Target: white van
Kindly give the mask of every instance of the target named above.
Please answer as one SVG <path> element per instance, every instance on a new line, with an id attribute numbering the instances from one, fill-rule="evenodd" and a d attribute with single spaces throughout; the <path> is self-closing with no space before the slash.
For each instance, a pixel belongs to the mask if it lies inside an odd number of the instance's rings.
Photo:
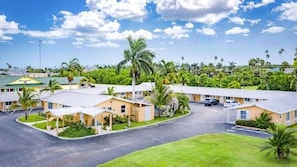
<path id="1" fill-rule="evenodd" d="M 240 105 L 240 103 L 238 101 L 234 100 L 226 100 L 224 104 L 224 108 L 232 107 Z"/>

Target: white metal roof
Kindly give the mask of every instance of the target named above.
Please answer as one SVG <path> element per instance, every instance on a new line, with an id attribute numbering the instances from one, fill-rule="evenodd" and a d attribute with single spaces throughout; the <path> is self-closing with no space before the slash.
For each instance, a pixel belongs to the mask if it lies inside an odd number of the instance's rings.
<path id="1" fill-rule="evenodd" d="M 108 100 L 112 98 L 112 96 L 100 95 L 90 94 L 80 93 L 67 91 L 63 91 L 50 96 L 41 99 L 44 101 L 60 104 L 67 105 L 73 107 L 92 107 L 103 102 Z"/>
<path id="2" fill-rule="evenodd" d="M 280 114 L 286 113 L 292 111 L 297 110 L 297 92 L 296 94 L 288 96 L 285 96 L 280 98 L 263 101 L 253 103 L 249 104 L 242 105 L 231 108 L 228 108 L 225 110 L 238 109 L 254 106 L 259 107 L 272 112 Z"/>
<path id="3" fill-rule="evenodd" d="M 296 94 L 296 92 L 282 91 L 274 91 L 268 90 L 270 91 L 264 90 L 252 90 L 240 89 L 220 88 L 200 87 L 184 86 L 180 86 L 170 85 L 172 91 L 177 92 L 188 94 L 208 95 L 215 96 L 231 97 L 248 98 L 261 99 L 265 99 L 265 100 L 278 98 L 282 97 Z"/>
<path id="4" fill-rule="evenodd" d="M 65 108 L 51 109 L 46 112 L 48 112 L 52 113 L 55 116 L 59 117 L 65 115 L 73 114 L 78 113 L 82 113 L 87 114 L 93 117 L 102 113 L 105 112 L 114 113 L 106 109 L 95 107 L 67 107 Z"/>

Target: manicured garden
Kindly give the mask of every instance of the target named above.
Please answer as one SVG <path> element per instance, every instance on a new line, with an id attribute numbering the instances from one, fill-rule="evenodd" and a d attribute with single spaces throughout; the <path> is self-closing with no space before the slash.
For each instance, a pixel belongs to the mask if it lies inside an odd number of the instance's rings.
<path id="1" fill-rule="evenodd" d="M 295 156 L 291 156 L 289 160 L 280 161 L 271 154 L 270 156 L 266 157 L 266 152 L 262 152 L 260 151 L 266 140 L 253 137 L 230 134 L 209 134 L 195 137 L 150 148 L 132 153 L 128 155 L 114 160 L 101 165 L 99 166 L 105 167 L 114 166 L 121 167 L 130 166 L 128 167 L 140 166 L 144 167 L 146 166 L 150 167 L 155 166 L 185 166 L 210 167 L 208 166 L 217 167 L 227 166 L 230 167 L 248 167 L 252 166 L 271 167 L 295 167 L 297 163 L 297 159 Z"/>
<path id="2" fill-rule="evenodd" d="M 30 114 L 32 115 L 28 116 L 27 120 L 25 120 L 25 116 L 20 117 L 17 119 L 18 121 L 26 123 L 27 122 L 36 122 L 46 120 L 46 119 L 43 115 L 39 114 Z"/>

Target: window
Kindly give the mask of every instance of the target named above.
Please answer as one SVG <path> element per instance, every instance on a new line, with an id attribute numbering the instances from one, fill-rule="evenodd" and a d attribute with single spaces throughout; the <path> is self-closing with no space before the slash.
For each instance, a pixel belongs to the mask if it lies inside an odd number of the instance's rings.
<path id="1" fill-rule="evenodd" d="M 71 107 L 67 105 L 62 105 L 63 108 Z"/>
<path id="2" fill-rule="evenodd" d="M 286 121 L 290 121 L 290 112 L 287 112 L 286 115 Z"/>
<path id="3" fill-rule="evenodd" d="M 225 97 L 226 100 L 231 100 L 231 98 L 229 97 Z"/>
<path id="4" fill-rule="evenodd" d="M 52 109 L 52 103 L 50 102 L 48 102 L 48 109 Z"/>
<path id="5" fill-rule="evenodd" d="M 125 105 L 121 105 L 121 113 L 125 113 L 126 111 L 126 106 Z"/>
<path id="6" fill-rule="evenodd" d="M 5 102 L 6 107 L 7 106 L 9 106 L 13 103 L 9 101 L 10 102 Z"/>
<path id="7" fill-rule="evenodd" d="M 240 119 L 245 120 L 247 119 L 247 112 L 245 111 L 240 111 Z"/>
<path id="8" fill-rule="evenodd" d="M 246 102 L 250 102 L 250 98 L 244 98 L 245 103 Z"/>
<path id="9" fill-rule="evenodd" d="M 106 109 L 111 110 L 112 110 L 112 107 L 109 107 Z"/>
<path id="10" fill-rule="evenodd" d="M 295 119 L 297 118 L 297 110 L 294 111 Z"/>
<path id="11" fill-rule="evenodd" d="M 207 98 L 211 97 L 209 95 L 205 95 L 206 99 Z"/>

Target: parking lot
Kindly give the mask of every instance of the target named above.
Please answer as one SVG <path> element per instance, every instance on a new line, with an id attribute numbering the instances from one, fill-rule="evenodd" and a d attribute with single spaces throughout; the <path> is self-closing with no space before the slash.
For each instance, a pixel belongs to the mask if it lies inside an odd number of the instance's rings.
<path id="1" fill-rule="evenodd" d="M 1 131 L 0 136 L 0 158 L 1 166 L 53 166 L 69 166 L 73 167 L 78 166 L 95 166 L 132 152 L 154 146 L 195 136 L 210 133 L 236 133 L 246 135 L 251 135 L 259 137 L 267 137 L 267 136 L 250 132 L 239 131 L 230 129 L 234 125 L 226 124 L 227 116 L 227 111 L 223 111 L 223 105 L 206 106 L 196 103 L 191 103 L 191 114 L 185 117 L 158 124 L 136 129 L 130 129 L 118 133 L 114 133 L 81 140 L 69 141 L 59 139 L 39 131 L 30 127 L 25 126 L 16 122 L 15 119 L 24 114 L 19 112 L 12 115 L 7 115 L 0 112 L 0 127 Z M 230 113 L 230 118 L 235 120 L 235 113 Z"/>

